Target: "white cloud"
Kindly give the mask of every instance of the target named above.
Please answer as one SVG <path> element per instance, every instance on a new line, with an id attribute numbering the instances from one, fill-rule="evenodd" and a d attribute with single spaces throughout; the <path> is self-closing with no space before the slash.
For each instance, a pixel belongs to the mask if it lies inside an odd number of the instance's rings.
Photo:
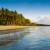
<path id="1" fill-rule="evenodd" d="M 32 21 L 37 23 L 38 22 L 45 17 L 43 16 L 37 16 L 39 17 L 34 17 L 31 19 Z"/>
<path id="2" fill-rule="evenodd" d="M 42 16 L 44 17 L 40 17 L 38 23 L 45 24 L 50 24 L 50 16 Z M 37 20 L 38 20 L 38 19 L 37 18 Z"/>

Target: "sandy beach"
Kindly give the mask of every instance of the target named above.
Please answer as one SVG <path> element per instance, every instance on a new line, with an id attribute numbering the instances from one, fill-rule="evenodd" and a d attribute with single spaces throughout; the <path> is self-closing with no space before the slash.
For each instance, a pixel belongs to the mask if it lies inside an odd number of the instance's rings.
<path id="1" fill-rule="evenodd" d="M 30 26 L 0 26 L 0 30 L 5 30 L 12 29 L 23 28 L 32 27 Z"/>
<path id="2" fill-rule="evenodd" d="M 16 28 L 24 28 L 33 27 L 31 26 L 0 26 L 0 34 L 6 34 L 16 32 L 20 30 Z"/>

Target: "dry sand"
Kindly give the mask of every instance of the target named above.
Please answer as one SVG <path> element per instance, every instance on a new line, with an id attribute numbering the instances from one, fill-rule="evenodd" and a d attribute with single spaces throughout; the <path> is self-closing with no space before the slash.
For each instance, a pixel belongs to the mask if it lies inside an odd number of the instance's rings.
<path id="1" fill-rule="evenodd" d="M 30 26 L 0 26 L 0 30 L 5 30 L 12 29 L 23 28 L 32 27 Z"/>

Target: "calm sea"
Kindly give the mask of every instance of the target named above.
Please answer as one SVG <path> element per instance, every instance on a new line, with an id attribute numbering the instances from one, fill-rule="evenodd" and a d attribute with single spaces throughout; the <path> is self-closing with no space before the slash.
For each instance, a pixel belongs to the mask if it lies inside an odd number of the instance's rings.
<path id="1" fill-rule="evenodd" d="M 39 27 L 33 27 L 20 29 L 20 31 L 13 33 L 10 34 L 10 37 L 15 38 L 17 37 L 18 41 L 17 39 L 16 41 L 6 45 L 0 46 L 0 50 L 50 50 L 50 27 L 48 26 L 43 26 Z M 6 36 L 2 35 L 1 37 L 0 35 L 0 38 L 4 38 L 8 36 L 9 37 L 7 34 Z"/>

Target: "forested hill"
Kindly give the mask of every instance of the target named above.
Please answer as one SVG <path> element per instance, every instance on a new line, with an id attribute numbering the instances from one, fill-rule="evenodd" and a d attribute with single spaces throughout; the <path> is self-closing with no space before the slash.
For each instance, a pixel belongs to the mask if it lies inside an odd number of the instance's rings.
<path id="1" fill-rule="evenodd" d="M 25 18 L 22 14 L 20 14 L 15 10 L 14 12 L 13 10 L 11 11 L 6 8 L 5 10 L 3 7 L 0 9 L 0 25 L 19 25 L 26 26 L 30 26 L 31 24 L 30 20 Z"/>

